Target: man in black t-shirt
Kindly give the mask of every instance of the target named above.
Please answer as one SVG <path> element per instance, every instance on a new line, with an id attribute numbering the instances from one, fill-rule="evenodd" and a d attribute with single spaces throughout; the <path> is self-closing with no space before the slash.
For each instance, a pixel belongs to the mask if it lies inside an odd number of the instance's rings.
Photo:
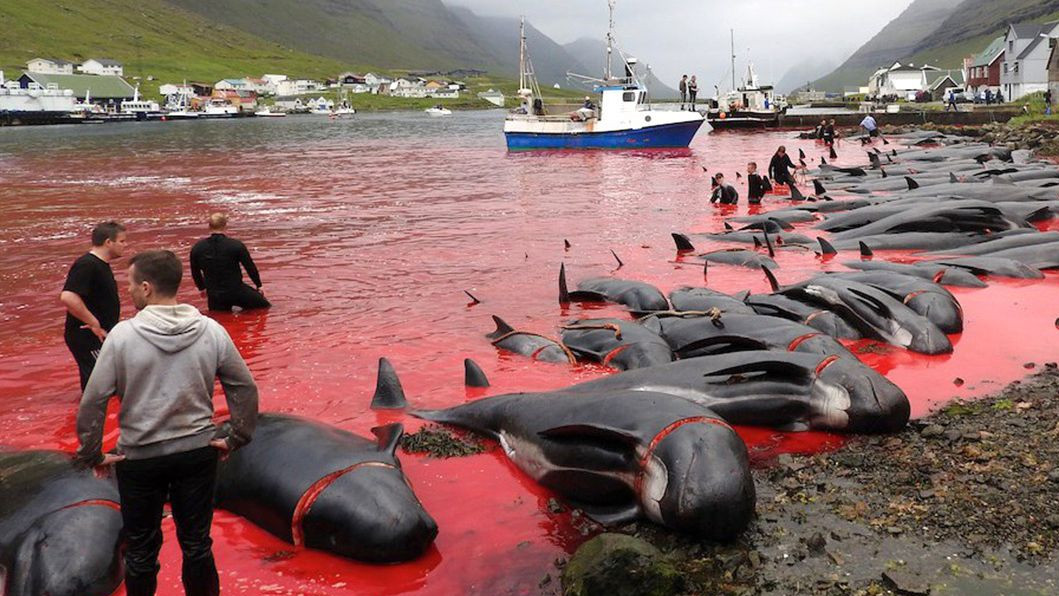
<path id="1" fill-rule="evenodd" d="M 749 162 L 747 166 L 748 196 L 748 203 L 753 205 L 760 204 L 763 197 L 766 191 L 765 182 L 763 178 L 757 172 L 757 162 Z"/>
<path id="2" fill-rule="evenodd" d="M 732 186 L 726 183 L 725 179 L 723 174 L 719 173 L 713 178 L 716 184 L 709 202 L 713 203 L 718 202 L 722 204 L 734 205 L 737 204 L 739 195 L 736 189 Z"/>
<path id="3" fill-rule="evenodd" d="M 116 282 L 109 262 L 122 257 L 126 246 L 126 229 L 118 222 L 110 221 L 96 226 L 91 233 L 92 247 L 90 251 L 77 259 L 71 267 L 59 299 L 67 309 L 64 338 L 78 366 L 82 392 L 87 383 L 107 333 L 118 323 L 120 314 L 120 301 Z"/>
<path id="4" fill-rule="evenodd" d="M 209 311 L 231 311 L 234 306 L 243 309 L 264 308 L 271 306 L 261 289 L 262 283 L 257 269 L 245 245 L 241 241 L 225 236 L 228 218 L 224 213 L 213 213 L 209 220 L 211 235 L 197 242 L 190 252 L 190 268 L 195 285 L 201 292 L 205 290 Z M 241 266 L 257 288 L 252 288 L 242 281 Z"/>

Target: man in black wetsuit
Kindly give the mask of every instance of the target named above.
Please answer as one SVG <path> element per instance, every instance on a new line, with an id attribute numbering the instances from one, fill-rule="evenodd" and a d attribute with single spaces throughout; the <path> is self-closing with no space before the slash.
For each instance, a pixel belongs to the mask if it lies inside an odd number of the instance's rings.
<path id="1" fill-rule="evenodd" d="M 206 292 L 209 311 L 231 311 L 234 306 L 245 310 L 272 306 L 261 290 L 262 283 L 257 269 L 245 245 L 241 242 L 224 234 L 227 226 L 227 215 L 220 213 L 213 213 L 209 220 L 211 235 L 197 242 L 191 250 L 190 266 L 193 279 L 198 290 Z M 257 288 L 252 288 L 243 282 L 240 265 Z"/>
<path id="2" fill-rule="evenodd" d="M 721 204 L 737 204 L 738 200 L 738 192 L 733 186 L 726 184 L 723 174 L 719 173 L 713 178 L 716 184 L 709 202 L 713 203 L 718 202 Z"/>
<path id="3" fill-rule="evenodd" d="M 757 172 L 757 162 L 749 162 L 747 166 L 748 196 L 748 203 L 753 205 L 760 204 L 763 197 L 766 191 L 765 181 Z"/>
<path id="4" fill-rule="evenodd" d="M 778 184 L 785 184 L 789 187 L 793 188 L 795 184 L 793 176 L 789 170 L 789 168 L 797 169 L 786 152 L 785 146 L 780 146 L 770 161 L 769 170 L 770 177 Z"/>
<path id="5" fill-rule="evenodd" d="M 122 257 L 126 244 L 126 229 L 118 222 L 110 221 L 96 226 L 91 234 L 92 246 L 89 252 L 78 258 L 71 267 L 60 295 L 60 300 L 67 309 L 64 339 L 78 366 L 81 388 L 83 392 L 107 334 L 118 322 L 120 314 L 120 301 L 116 282 L 109 262 Z"/>

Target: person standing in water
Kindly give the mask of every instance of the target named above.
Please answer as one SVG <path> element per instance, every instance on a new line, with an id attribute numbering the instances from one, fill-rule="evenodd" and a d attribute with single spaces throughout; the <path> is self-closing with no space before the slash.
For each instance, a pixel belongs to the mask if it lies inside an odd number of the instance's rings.
<path id="1" fill-rule="evenodd" d="M 757 162 L 748 162 L 747 167 L 748 195 L 748 203 L 752 205 L 760 204 L 766 190 L 765 180 L 757 173 Z"/>
<path id="2" fill-rule="evenodd" d="M 785 146 L 780 146 L 772 158 L 769 165 L 769 175 L 777 184 L 784 184 L 791 188 L 795 188 L 795 182 L 790 169 L 797 169 L 786 152 Z"/>
<path id="3" fill-rule="evenodd" d="M 92 248 L 74 262 L 69 271 L 59 299 L 67 311 L 65 322 L 64 339 L 77 364 L 81 390 L 85 388 L 107 334 L 120 320 L 120 300 L 115 279 L 110 263 L 123 255 L 126 247 L 126 232 L 124 226 L 114 221 L 109 221 L 96 226 L 91 233 Z"/>
<path id="4" fill-rule="evenodd" d="M 687 88 L 688 96 L 690 104 L 690 109 L 695 112 L 696 109 L 696 101 L 698 89 L 697 81 L 695 75 L 693 75 L 688 83 Z"/>
<path id="5" fill-rule="evenodd" d="M 835 141 L 835 120 L 833 119 L 828 122 L 823 122 L 823 139 L 826 146 L 833 146 Z"/>
<path id="6" fill-rule="evenodd" d="M 684 74 L 679 82 L 680 104 L 680 109 L 684 110 L 686 105 L 688 88 L 688 75 Z"/>
<path id="7" fill-rule="evenodd" d="M 710 200 L 711 203 L 719 202 L 720 204 L 733 205 L 737 204 L 738 200 L 738 192 L 734 187 L 726 183 L 723 173 L 719 173 L 714 177 L 715 185 Z"/>
<path id="8" fill-rule="evenodd" d="M 151 596 L 157 591 L 158 555 L 163 543 L 161 527 L 164 503 L 169 500 L 183 559 L 181 577 L 187 596 L 213 596 L 219 594 L 219 582 L 210 535 L 218 458 L 251 441 L 258 415 L 258 389 L 248 368 L 224 327 L 189 304 L 179 304 L 176 298 L 182 275 L 182 264 L 172 251 L 155 250 L 141 253 L 130 259 L 128 291 L 139 314 L 115 326 L 103 346 L 82 398 L 77 414 L 78 462 L 87 467 L 115 465 L 125 541 L 125 589 L 128 596 Z M 114 395 L 120 399 L 118 453 L 102 453 L 107 404 Z M 214 424 L 213 384 L 219 379 L 231 415 L 229 421 L 221 427 Z"/>
<path id="9" fill-rule="evenodd" d="M 209 219 L 210 236 L 202 239 L 195 244 L 190 253 L 190 267 L 194 283 L 200 292 L 206 291 L 209 311 L 231 311 L 234 306 L 243 309 L 266 308 L 271 306 L 261 289 L 262 284 L 258 270 L 244 244 L 240 241 L 225 235 L 229 218 L 224 213 L 213 213 Z M 257 288 L 252 288 L 243 282 L 241 266 Z"/>

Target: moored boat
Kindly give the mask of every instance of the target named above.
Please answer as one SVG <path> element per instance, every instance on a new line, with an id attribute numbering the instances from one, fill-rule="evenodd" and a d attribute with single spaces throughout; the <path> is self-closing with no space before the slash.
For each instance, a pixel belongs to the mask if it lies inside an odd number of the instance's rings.
<path id="1" fill-rule="evenodd" d="M 448 116 L 452 115 L 452 111 L 440 105 L 436 105 L 432 107 L 425 110 L 426 113 L 432 116 Z"/>
<path id="2" fill-rule="evenodd" d="M 504 129 L 508 150 L 557 149 L 613 149 L 686 148 L 705 120 L 699 112 L 660 110 L 651 105 L 647 89 L 635 73 L 636 59 L 627 56 L 615 47 L 613 24 L 614 0 L 610 0 L 610 28 L 607 34 L 607 56 L 605 73 L 602 79 L 578 77 L 592 83 L 599 98 L 598 107 L 589 97 L 581 108 L 569 113 L 549 114 L 545 105 L 527 53 L 524 20 L 521 27 L 519 107 L 505 119 Z M 623 76 L 615 76 L 611 66 L 615 48 L 623 66 Z"/>
<path id="3" fill-rule="evenodd" d="M 285 117 L 287 114 L 281 111 L 272 111 L 270 107 L 265 107 L 256 111 L 255 114 L 256 117 Z"/>
<path id="4" fill-rule="evenodd" d="M 775 127 L 779 125 L 781 116 L 785 111 L 776 95 L 773 85 L 760 84 L 752 63 L 748 63 L 746 76 L 741 86 L 736 86 L 735 71 L 734 31 L 732 41 L 732 89 L 724 95 L 714 99 L 713 104 L 706 114 L 707 120 L 713 129 L 738 129 Z"/>

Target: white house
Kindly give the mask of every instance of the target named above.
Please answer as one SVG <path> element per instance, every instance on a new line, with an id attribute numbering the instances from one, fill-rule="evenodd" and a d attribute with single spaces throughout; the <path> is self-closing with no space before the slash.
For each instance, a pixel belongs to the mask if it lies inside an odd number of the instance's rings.
<path id="1" fill-rule="evenodd" d="M 187 85 L 165 84 L 159 86 L 159 94 L 166 97 L 171 96 L 179 95 L 194 96 L 193 88 Z"/>
<path id="2" fill-rule="evenodd" d="M 107 59 L 88 59 L 76 68 L 77 70 L 85 74 L 105 76 L 124 76 L 123 65 L 118 61 Z"/>
<path id="3" fill-rule="evenodd" d="M 441 99 L 458 99 L 460 93 L 458 89 L 454 89 L 450 87 L 443 87 L 445 88 L 440 88 L 433 91 L 429 96 Z"/>
<path id="4" fill-rule="evenodd" d="M 390 84 L 390 96 L 409 98 L 423 98 L 428 95 L 428 91 L 424 84 L 424 80 L 417 78 L 399 78 Z"/>
<path id="5" fill-rule="evenodd" d="M 63 60 L 39 58 L 35 58 L 27 62 L 27 70 L 29 73 L 50 74 L 74 74 L 74 63 Z"/>
<path id="6" fill-rule="evenodd" d="M 918 92 L 927 91 L 930 85 L 937 77 L 940 70 L 927 64 L 917 67 L 911 64 L 905 65 L 897 62 L 880 75 L 874 84 L 878 87 L 878 96 L 895 96 L 913 100 Z M 870 83 L 869 88 L 874 86 Z"/>
<path id="7" fill-rule="evenodd" d="M 373 73 L 367 73 L 364 77 L 365 84 L 372 88 L 377 88 L 381 85 L 389 85 L 392 81 L 392 79 Z"/>
<path id="8" fill-rule="evenodd" d="M 225 91 L 255 91 L 252 84 L 247 79 L 243 78 L 241 79 L 225 79 L 218 82 L 214 85 L 214 89 Z"/>
<path id="9" fill-rule="evenodd" d="M 315 81 L 302 79 L 294 80 L 286 79 L 276 83 L 276 90 L 275 94 L 280 96 L 299 95 L 311 93 L 324 88 L 319 82 Z"/>
<path id="10" fill-rule="evenodd" d="M 889 68 L 884 67 L 877 70 L 873 73 L 869 79 L 868 86 L 868 95 L 876 97 L 880 95 L 881 88 L 886 74 L 888 72 Z"/>
<path id="11" fill-rule="evenodd" d="M 1015 100 L 1032 93 L 1044 91 L 1048 88 L 1048 78 L 1047 65 L 1051 50 L 1049 42 L 1050 38 L 1059 36 L 1059 22 L 1045 24 L 1023 23 L 1010 25 L 1005 38 L 1004 59 L 1001 69 L 1000 86 L 1007 101 Z"/>

